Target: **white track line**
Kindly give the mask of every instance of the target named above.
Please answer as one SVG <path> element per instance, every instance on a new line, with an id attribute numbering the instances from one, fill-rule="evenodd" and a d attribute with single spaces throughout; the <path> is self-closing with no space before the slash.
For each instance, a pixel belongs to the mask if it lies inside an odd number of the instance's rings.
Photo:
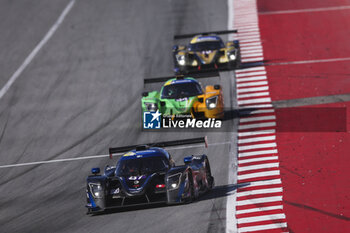
<path id="1" fill-rule="evenodd" d="M 246 46 L 244 50 L 242 47 L 241 52 L 242 54 L 249 53 L 251 51 L 262 50 L 262 47 L 260 46 Z M 264 69 L 265 71 L 265 67 L 263 67 Z"/>
<path id="2" fill-rule="evenodd" d="M 267 141 L 271 141 L 276 139 L 276 136 L 274 135 L 270 136 L 260 137 L 246 138 L 248 139 L 240 139 L 238 140 L 238 144 L 250 143 L 254 142 Z"/>
<path id="3" fill-rule="evenodd" d="M 257 71 L 265 71 L 265 67 L 251 67 L 253 68 L 248 68 L 234 71 L 236 72 L 236 74 L 246 73 Z"/>
<path id="4" fill-rule="evenodd" d="M 266 177 L 280 175 L 280 171 L 278 170 L 272 170 L 274 171 L 259 172 L 246 174 L 242 175 L 238 175 L 238 180 L 243 180 L 253 178 Z"/>
<path id="5" fill-rule="evenodd" d="M 241 43 L 241 42 L 239 43 L 243 44 L 243 46 L 247 47 L 251 46 L 258 47 L 262 47 L 262 46 L 261 42 L 257 42 L 253 43 L 245 42 Z"/>
<path id="6" fill-rule="evenodd" d="M 269 116 L 253 117 L 241 118 L 240 121 L 241 123 L 248 122 L 260 121 L 269 120 L 274 120 L 276 119 L 275 115 L 269 115 Z"/>
<path id="7" fill-rule="evenodd" d="M 252 36 L 259 36 L 260 38 L 260 34 L 259 30 L 255 31 L 251 31 L 245 32 L 239 31 L 238 33 L 239 37 Z"/>
<path id="8" fill-rule="evenodd" d="M 258 82 L 251 82 L 241 83 L 237 83 L 237 88 L 246 87 L 257 86 L 261 86 L 269 84 L 266 82 L 268 81 L 260 81 Z"/>
<path id="9" fill-rule="evenodd" d="M 257 212 L 267 211 L 274 210 L 283 209 L 283 206 L 281 205 L 277 205 L 273 206 L 263 207 L 257 208 L 245 209 L 241 210 L 237 210 L 236 213 L 237 215 L 242 214 L 252 213 Z"/>
<path id="10" fill-rule="evenodd" d="M 259 128 L 268 127 L 276 126 L 276 123 L 274 122 L 269 122 L 265 123 L 261 123 L 253 124 L 239 125 L 238 129 L 240 130 L 247 129 Z"/>
<path id="11" fill-rule="evenodd" d="M 269 97 L 265 97 L 267 98 L 258 98 L 243 100 L 238 101 L 238 104 L 241 105 L 249 104 L 258 103 L 271 103 L 271 98 Z"/>
<path id="12" fill-rule="evenodd" d="M 251 39 L 240 39 L 240 43 L 247 43 L 256 42 L 260 42 L 261 41 L 260 38 L 255 38 Z"/>
<path id="13" fill-rule="evenodd" d="M 273 154 L 277 154 L 277 149 L 272 149 L 274 150 L 264 150 L 260 151 L 246 152 L 240 153 L 239 152 L 238 157 L 246 157 L 258 155 Z"/>
<path id="14" fill-rule="evenodd" d="M 266 157 L 263 157 L 251 159 L 240 159 L 238 160 L 238 164 L 242 164 L 256 162 L 267 161 L 274 160 L 278 160 L 278 156 L 270 156 Z"/>
<path id="15" fill-rule="evenodd" d="M 265 163 L 263 164 L 254 165 L 248 166 L 242 166 L 238 167 L 238 172 L 254 170 L 268 168 L 274 168 L 279 167 L 279 163 Z"/>
<path id="16" fill-rule="evenodd" d="M 241 57 L 243 58 L 254 57 L 262 57 L 263 55 L 261 52 L 259 53 L 255 53 L 249 54 L 241 53 Z"/>
<path id="17" fill-rule="evenodd" d="M 26 166 L 42 164 L 54 163 L 61 162 L 75 161 L 78 160 L 93 159 L 107 157 L 110 155 L 96 155 L 94 156 L 88 156 L 72 158 L 60 159 L 44 161 L 30 162 L 26 163 L 22 163 L 6 165 L 1 165 L 0 168 L 8 168 L 15 167 Z"/>
<path id="18" fill-rule="evenodd" d="M 268 148 L 272 147 L 276 147 L 276 143 L 263 143 L 261 144 L 257 144 L 246 146 L 239 146 L 238 151 L 242 151 L 255 149 Z"/>
<path id="19" fill-rule="evenodd" d="M 274 63 L 270 63 L 267 65 L 285 65 L 298 64 L 302 64 L 319 63 L 337 62 L 340 61 L 349 61 L 350 59 L 350 57 L 346 57 L 342 58 L 337 58 L 325 59 L 313 60 L 295 61 L 288 62 Z"/>
<path id="20" fill-rule="evenodd" d="M 263 186 L 268 185 L 272 185 L 281 184 L 281 179 L 272 179 L 272 180 L 256 181 L 241 184 L 243 188 L 250 187 Z"/>
<path id="21" fill-rule="evenodd" d="M 240 27 L 245 28 L 259 28 L 258 25 L 258 23 L 256 22 L 251 22 L 249 23 L 244 23 L 243 25 L 243 22 L 240 26 Z"/>
<path id="22" fill-rule="evenodd" d="M 240 17 L 238 21 L 237 19 L 237 24 L 243 25 L 246 24 L 256 23 L 256 22 L 258 18 L 258 16 L 256 15 L 253 16 L 252 14 L 252 16 L 244 18 Z"/>
<path id="23" fill-rule="evenodd" d="M 257 32 L 250 32 L 240 33 L 238 34 L 238 38 L 243 39 L 247 39 L 260 38 L 260 34 L 257 30 Z"/>
<path id="24" fill-rule="evenodd" d="M 281 223 L 277 223 L 262 225 L 251 226 L 247 227 L 243 227 L 238 229 L 238 233 L 252 232 L 257 231 L 272 229 L 282 228 L 286 228 L 287 227 L 287 223 L 285 222 Z"/>
<path id="25" fill-rule="evenodd" d="M 256 77 L 252 76 L 254 77 L 241 78 L 237 78 L 236 82 L 238 83 L 243 82 L 252 81 L 265 80 L 267 79 L 266 76 L 254 76 Z"/>
<path id="26" fill-rule="evenodd" d="M 268 86 L 261 86 L 263 87 L 248 88 L 243 88 L 237 89 L 237 93 L 242 93 L 253 92 L 260 91 L 264 91 L 269 89 Z"/>
<path id="27" fill-rule="evenodd" d="M 258 53 L 262 53 L 263 52 L 262 49 L 251 49 L 249 50 L 241 51 L 241 54 L 247 55 L 246 54 Z"/>
<path id="28" fill-rule="evenodd" d="M 346 10 L 350 9 L 350 6 L 348 5 L 346 6 L 339 6 L 331 7 L 319 8 L 303 9 L 293 10 L 275 11 L 271 11 L 261 12 L 258 14 L 263 15 L 268 15 L 283 14 L 287 14 L 304 13 L 314 12 L 331 11 Z"/>
<path id="29" fill-rule="evenodd" d="M 240 41 L 252 40 L 256 41 L 260 41 L 260 35 L 239 35 L 238 37 Z"/>
<path id="30" fill-rule="evenodd" d="M 240 28 L 239 32 L 247 33 L 248 32 L 259 32 L 259 28 L 253 27 L 242 27 L 244 28 Z"/>
<path id="31" fill-rule="evenodd" d="M 41 49 L 48 41 L 53 35 L 58 28 L 62 23 L 67 15 L 75 4 L 75 0 L 71 0 L 64 9 L 59 17 L 56 21 L 43 38 L 31 52 L 20 66 L 13 74 L 0 91 L 0 99 L 3 97 L 16 80 L 22 73 L 35 57 Z"/>
<path id="32" fill-rule="evenodd" d="M 256 92 L 258 93 L 245 94 L 241 95 L 237 95 L 238 100 L 239 99 L 253 97 L 268 96 L 269 96 L 269 92 Z"/>
<path id="33" fill-rule="evenodd" d="M 262 61 L 265 59 L 262 57 L 255 57 L 257 58 L 246 59 L 242 59 L 242 61 L 243 63 L 248 62 L 257 62 Z"/>
<path id="34" fill-rule="evenodd" d="M 239 201 L 237 201 L 237 206 L 241 206 L 255 204 L 265 203 L 272 202 L 282 201 L 282 196 L 273 196 L 271 197 L 259 198 L 243 200 Z"/>
<path id="35" fill-rule="evenodd" d="M 240 106 L 240 109 L 244 109 L 255 108 L 271 108 L 273 107 L 272 104 L 261 104 L 259 105 L 252 105 Z"/>
<path id="36" fill-rule="evenodd" d="M 270 129 L 272 130 L 263 130 L 259 131 L 247 132 L 242 132 L 238 133 L 238 135 L 240 138 L 243 137 L 251 136 L 260 135 L 267 134 L 271 134 L 275 133 L 275 129 Z"/>
<path id="37" fill-rule="evenodd" d="M 277 188 L 263 189 L 250 190 L 250 191 L 239 192 L 237 193 L 237 197 L 247 196 L 260 194 L 275 193 L 282 192 L 283 190 L 283 188 L 281 187 Z"/>
<path id="38" fill-rule="evenodd" d="M 253 76 L 262 75 L 266 75 L 266 71 L 260 71 L 256 72 L 252 72 L 238 73 L 236 75 L 237 78 L 246 77 Z"/>
<path id="39" fill-rule="evenodd" d="M 254 50 L 262 50 L 262 46 L 261 45 L 259 46 L 246 46 L 241 48 L 241 51 L 244 52 Z M 263 68 L 265 71 L 265 67 L 260 67 Z"/>
<path id="40" fill-rule="evenodd" d="M 273 214 L 269 215 L 265 215 L 253 217 L 241 218 L 238 219 L 238 224 L 248 223 L 255 222 L 271 220 L 284 219 L 285 219 L 285 214 Z"/>
<path id="41" fill-rule="evenodd" d="M 249 40 L 255 40 L 260 41 L 260 35 L 240 35 L 238 36 L 240 40 L 240 41 Z"/>
<path id="42" fill-rule="evenodd" d="M 243 11 L 245 12 L 239 12 L 241 13 L 236 15 L 239 17 L 249 17 L 253 14 L 256 14 L 256 12 L 248 11 Z"/>
<path id="43" fill-rule="evenodd" d="M 237 22 L 237 24 L 244 25 L 255 24 L 257 20 L 257 16 L 251 16 L 251 17 L 243 19 L 241 17 Z"/>

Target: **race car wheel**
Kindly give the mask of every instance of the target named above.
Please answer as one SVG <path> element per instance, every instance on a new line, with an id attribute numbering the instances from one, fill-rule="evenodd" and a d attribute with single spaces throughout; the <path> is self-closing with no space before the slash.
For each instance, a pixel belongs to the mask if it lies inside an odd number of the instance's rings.
<path id="1" fill-rule="evenodd" d="M 212 176 L 210 166 L 208 159 L 206 159 L 205 163 L 206 169 L 206 173 L 207 185 L 207 189 L 210 190 L 213 188 L 214 184 L 214 178 Z"/>
<path id="2" fill-rule="evenodd" d="M 195 195 L 194 196 L 194 191 L 193 180 L 192 175 L 189 171 L 187 174 L 189 181 L 189 197 L 187 197 L 185 203 L 189 203 L 193 202 Z"/>
<path id="3" fill-rule="evenodd" d="M 227 63 L 227 68 L 228 70 L 232 70 L 236 68 L 237 66 L 237 62 L 236 61 L 232 61 Z"/>
<path id="4" fill-rule="evenodd" d="M 239 60 L 237 60 L 235 65 L 235 69 L 239 69 L 241 65 L 241 61 L 239 57 Z"/>
<path id="5" fill-rule="evenodd" d="M 189 72 L 187 67 L 185 66 L 183 66 L 179 68 L 179 74 L 187 75 Z"/>
<path id="6" fill-rule="evenodd" d="M 238 56 L 235 64 L 235 68 L 238 69 L 241 67 L 241 58 L 240 49 L 238 52 Z"/>

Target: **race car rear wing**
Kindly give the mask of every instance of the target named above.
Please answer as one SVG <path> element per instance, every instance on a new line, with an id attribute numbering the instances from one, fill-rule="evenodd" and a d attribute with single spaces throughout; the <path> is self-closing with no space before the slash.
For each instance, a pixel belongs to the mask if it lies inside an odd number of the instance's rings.
<path id="1" fill-rule="evenodd" d="M 197 35 L 204 35 L 215 34 L 220 35 L 225 34 L 236 33 L 239 31 L 235 29 L 233 30 L 223 30 L 217 31 L 201 32 L 188 34 L 176 35 L 174 37 L 175 40 L 180 39 L 189 38 L 193 37 Z"/>
<path id="2" fill-rule="evenodd" d="M 185 76 L 192 77 L 197 79 L 204 78 L 215 77 L 219 76 L 219 72 L 215 70 L 216 71 L 201 73 L 192 73 Z M 161 82 L 165 82 L 169 80 L 169 79 L 178 78 L 178 76 L 168 76 L 166 77 L 160 77 L 144 79 L 144 84 L 156 83 Z"/>
<path id="3" fill-rule="evenodd" d="M 142 148 L 145 149 L 149 147 L 163 147 L 161 148 L 170 147 L 180 146 L 184 145 L 195 144 L 205 143 L 204 144 L 206 148 L 208 147 L 208 143 L 207 136 L 203 137 L 194 138 L 177 140 L 161 142 L 152 143 L 136 145 L 125 146 L 121 147 L 109 148 L 109 154 L 110 158 L 112 158 L 114 154 L 127 152 L 131 150 L 136 149 Z"/>

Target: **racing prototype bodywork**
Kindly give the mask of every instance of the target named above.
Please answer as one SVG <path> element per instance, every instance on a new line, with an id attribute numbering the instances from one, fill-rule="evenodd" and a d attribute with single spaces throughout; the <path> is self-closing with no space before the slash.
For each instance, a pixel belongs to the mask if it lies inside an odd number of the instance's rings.
<path id="1" fill-rule="evenodd" d="M 88 176 L 86 189 L 88 213 L 95 213 L 102 212 L 108 209 L 113 208 L 160 203 L 174 204 L 190 202 L 202 194 L 212 189 L 214 185 L 214 179 L 211 174 L 209 161 L 206 155 L 189 156 L 184 158 L 184 165 L 176 166 L 170 154 L 164 149 L 157 146 L 169 146 L 205 142 L 205 138 L 197 138 L 193 139 L 189 139 L 138 146 L 134 149 L 122 155 L 115 166 L 106 166 L 102 174 L 100 174 L 100 168 L 92 168 L 93 175 Z M 120 148 L 110 148 L 110 153 L 112 154 L 130 149 L 130 147 L 124 147 Z"/>
<path id="2" fill-rule="evenodd" d="M 180 73 L 184 74 L 192 72 L 196 72 L 211 69 L 230 69 L 239 68 L 241 60 L 240 55 L 240 48 L 238 40 L 231 41 L 224 43 L 220 37 L 216 34 L 203 33 L 205 34 L 195 35 L 187 46 L 181 45 L 173 45 L 173 51 L 174 63 L 175 67 L 174 69 L 175 73 Z M 180 37 L 185 39 L 185 36 Z"/>
<path id="3" fill-rule="evenodd" d="M 144 92 L 141 101 L 143 112 L 150 111 L 152 112 L 157 110 L 164 115 L 169 115 L 171 116 L 179 114 L 188 114 L 195 118 L 223 118 L 224 114 L 224 107 L 222 90 L 220 85 L 207 85 L 204 90 L 196 79 L 189 77 L 178 77 L 166 81 L 160 91 Z"/>

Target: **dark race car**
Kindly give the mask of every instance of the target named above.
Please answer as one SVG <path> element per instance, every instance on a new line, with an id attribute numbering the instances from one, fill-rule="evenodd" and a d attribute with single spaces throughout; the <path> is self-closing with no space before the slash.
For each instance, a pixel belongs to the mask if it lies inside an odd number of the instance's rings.
<path id="1" fill-rule="evenodd" d="M 87 203 L 88 213 L 97 213 L 112 208 L 149 204 L 162 203 L 173 204 L 190 202 L 202 194 L 212 189 L 214 185 L 214 178 L 212 177 L 208 157 L 204 155 L 189 156 L 184 158 L 184 165 L 176 166 L 169 153 L 164 149 L 158 146 L 179 145 L 204 142 L 205 138 L 198 138 L 175 141 L 158 143 L 152 145 L 138 146 L 134 149 L 122 155 L 115 166 L 106 166 L 102 174 L 100 174 L 100 168 L 92 168 L 93 175 L 88 176 L 87 181 Z M 124 147 L 122 148 L 110 148 L 111 154 L 123 151 L 131 147 Z"/>
<path id="2" fill-rule="evenodd" d="M 221 69 L 225 70 L 230 69 L 235 69 L 239 68 L 241 62 L 239 41 L 235 40 L 224 43 L 222 39 L 217 34 L 236 33 L 235 29 L 230 31 L 221 31 L 205 33 L 182 35 L 175 36 L 175 39 L 181 39 L 189 37 L 193 37 L 192 38 L 188 45 L 174 45 L 173 50 L 174 64 L 175 66 L 174 71 L 178 74 L 184 74 L 208 70 L 214 70 Z"/>

